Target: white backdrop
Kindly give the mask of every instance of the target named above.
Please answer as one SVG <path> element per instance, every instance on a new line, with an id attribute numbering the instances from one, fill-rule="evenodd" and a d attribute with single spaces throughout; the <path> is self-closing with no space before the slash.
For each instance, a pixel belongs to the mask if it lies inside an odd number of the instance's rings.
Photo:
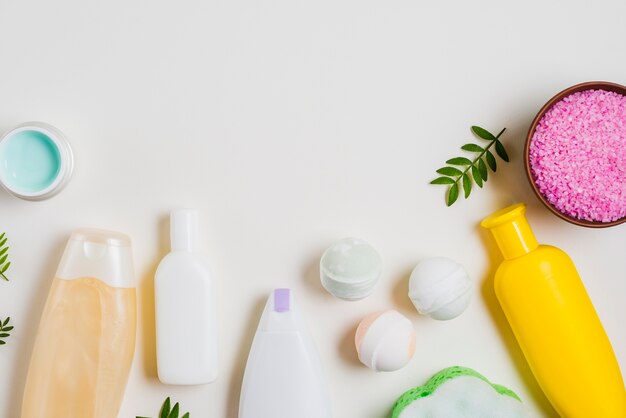
<path id="1" fill-rule="evenodd" d="M 221 0 L 196 1 L 96 0 L 18 1 L 0 0 L 0 132 L 29 119 L 49 122 L 65 132 L 74 146 L 77 166 L 74 179 L 60 195 L 43 203 L 24 202 L 0 193 L 0 226 L 11 238 L 11 283 L 0 283 L 0 316 L 12 316 L 16 330 L 0 350 L 0 418 L 17 418 L 31 349 L 47 292 L 65 242 L 72 229 L 83 225 L 124 231 L 133 238 L 139 297 L 138 347 L 120 417 L 155 416 L 165 396 L 173 396 L 192 417 L 236 418 L 240 386 L 247 355 L 265 297 L 275 286 L 293 287 L 306 315 L 322 359 L 336 418 L 385 418 L 397 396 L 449 365 L 469 366 L 516 391 L 538 417 L 556 417 L 537 386 L 498 307 L 489 280 L 500 258 L 493 244 L 476 223 L 485 215 L 516 200 L 529 203 L 529 218 L 540 241 L 563 247 L 574 259 L 613 344 L 622 368 L 626 371 L 625 226 L 604 230 L 582 229 L 559 220 L 538 204 L 523 174 L 522 149 L 527 128 L 538 109 L 557 91 L 579 82 L 600 79 L 626 84 L 624 1 L 509 1 Z M 221 374 L 216 384 L 195 387 L 169 387 L 156 380 L 152 280 L 156 266 L 168 249 L 167 215 L 173 207 L 195 207 L 201 211 L 206 251 L 219 283 Z M 449 256 L 464 264 L 476 283 L 470 308 L 460 318 L 444 323 L 418 317 L 406 295 L 408 273 L 419 260 L 432 255 Z M 468 127 L 475 123 L 495 132 L 508 127 L 503 139 L 513 159 L 468 199 L 445 209 L 443 187 L 427 185 L 437 168 L 471 138 Z M 331 298 L 319 285 L 317 262 L 325 246 L 344 236 L 362 237 L 380 250 L 385 268 L 378 290 L 368 299 L 351 303 Z M 351 342 L 358 320 L 370 312 L 393 307 L 410 316 L 418 333 L 417 352 L 411 364 L 398 372 L 377 375 L 359 364 Z"/>

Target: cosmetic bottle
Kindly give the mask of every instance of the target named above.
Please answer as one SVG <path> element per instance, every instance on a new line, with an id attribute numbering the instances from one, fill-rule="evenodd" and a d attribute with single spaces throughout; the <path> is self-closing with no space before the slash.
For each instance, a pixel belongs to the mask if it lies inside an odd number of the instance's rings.
<path id="1" fill-rule="evenodd" d="M 95 229 L 79 229 L 72 234 L 66 247 L 48 296 L 41 319 L 30 363 L 22 405 L 21 418 L 116 418 L 121 404 L 135 348 L 136 322 L 136 294 L 130 238 L 123 234 Z"/>
<path id="2" fill-rule="evenodd" d="M 190 385 L 210 383 L 216 379 L 218 374 L 217 355 L 218 347 L 216 313 L 216 298 L 213 280 L 208 266 L 199 251 L 198 239 L 199 233 L 197 210 L 181 209 L 172 212 L 170 218 L 170 229 L 171 251 L 160 263 L 155 275 L 155 297 L 157 365 L 159 379 L 162 383 L 176 385 Z"/>
<path id="3" fill-rule="evenodd" d="M 283 288 L 274 290 L 269 297 L 259 323 L 249 354 L 242 385 L 238 418 L 331 418 L 331 405 L 324 379 L 320 360 L 313 341 L 291 290 Z"/>
<path id="4" fill-rule="evenodd" d="M 516 204 L 493 214 L 482 221 L 481 225 L 490 230 L 504 258 L 495 275 L 495 293 L 531 369 L 540 386 L 556 410 L 562 417 L 573 418 L 626 418 L 626 394 L 619 366 L 609 340 L 573 263 L 569 256 L 561 250 L 552 246 L 539 245 L 525 217 L 525 204 Z"/>

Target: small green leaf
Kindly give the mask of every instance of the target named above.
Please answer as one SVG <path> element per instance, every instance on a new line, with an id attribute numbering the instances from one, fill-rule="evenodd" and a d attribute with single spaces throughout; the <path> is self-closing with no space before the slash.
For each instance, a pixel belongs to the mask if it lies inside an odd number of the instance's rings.
<path id="1" fill-rule="evenodd" d="M 505 162 L 509 162 L 509 157 L 502 143 L 498 140 L 496 140 L 495 146 L 496 152 L 500 158 L 504 160 Z"/>
<path id="2" fill-rule="evenodd" d="M 459 192 L 459 185 L 455 183 L 455 184 L 451 186 L 448 192 L 447 206 L 450 206 L 455 203 L 458 198 Z"/>
<path id="3" fill-rule="evenodd" d="M 2 232 L 4 233 L 0 234 L 0 241 L 4 238 L 6 233 Z"/>
<path id="4" fill-rule="evenodd" d="M 438 169 L 436 172 L 443 175 L 448 176 L 459 176 L 463 173 L 458 169 L 453 167 L 445 167 Z"/>
<path id="5" fill-rule="evenodd" d="M 482 188 L 483 181 L 478 168 L 474 165 L 473 165 L 471 169 L 472 175 L 473 178 L 478 187 Z"/>
<path id="6" fill-rule="evenodd" d="M 2 340 L 0 340 L 0 345 L 2 345 L 6 344 L 6 342 Z"/>
<path id="7" fill-rule="evenodd" d="M 0 257 L 0 265 L 3 265 L 7 259 L 8 255 L 6 253 L 4 256 Z"/>
<path id="8" fill-rule="evenodd" d="M 5 273 L 7 271 L 11 264 L 11 262 L 9 262 L 5 264 L 4 265 L 1 269 L 0 267 L 0 274 Z"/>
<path id="9" fill-rule="evenodd" d="M 440 177 L 430 182 L 430 184 L 454 184 L 455 182 L 454 180 L 448 177 Z"/>
<path id="10" fill-rule="evenodd" d="M 2 322 L 2 326 L 6 326 L 9 322 L 10 321 L 10 317 L 7 317 L 3 323 Z"/>
<path id="11" fill-rule="evenodd" d="M 172 409 L 168 417 L 169 418 L 179 418 L 179 403 L 176 403 Z"/>
<path id="12" fill-rule="evenodd" d="M 6 247 L 1 250 L 0 251 L 0 256 L 4 255 L 9 249 L 9 247 Z"/>
<path id="13" fill-rule="evenodd" d="M 488 165 L 494 173 L 497 169 L 497 165 L 496 160 L 494 156 L 491 152 L 492 151 L 487 150 L 486 155 L 486 160 Z"/>
<path id="14" fill-rule="evenodd" d="M 472 152 L 483 152 L 484 150 L 483 148 L 476 144 L 469 143 L 464 145 L 461 148 L 464 150 Z"/>
<path id="15" fill-rule="evenodd" d="M 168 397 L 165 401 L 162 407 L 160 418 L 169 418 L 170 410 L 170 398 Z"/>
<path id="16" fill-rule="evenodd" d="M 476 126 L 472 126 L 471 129 L 475 135 L 476 135 L 481 138 L 489 141 L 493 141 L 496 140 L 496 137 L 488 131 L 480 127 Z"/>
<path id="17" fill-rule="evenodd" d="M 178 402 L 174 404 L 173 409 L 171 406 L 171 401 L 170 397 L 167 397 L 162 406 L 161 411 L 158 418 L 178 418 L 180 411 L 180 406 Z M 190 418 L 189 412 L 188 412 L 181 418 Z M 137 416 L 134 418 L 145 418 L 147 417 Z"/>
<path id="18" fill-rule="evenodd" d="M 477 162 L 478 164 L 478 168 L 481 176 L 484 182 L 486 182 L 488 178 L 488 171 L 486 166 L 483 160 L 481 159 L 480 158 Z"/>
<path id="19" fill-rule="evenodd" d="M 470 143 L 465 144 L 461 148 L 465 151 L 477 153 L 475 158 L 458 157 L 452 158 L 446 161 L 447 167 L 440 168 L 437 173 L 443 176 L 431 181 L 431 184 L 437 184 L 450 185 L 446 200 L 447 205 L 451 206 L 457 199 L 462 186 L 466 200 L 471 193 L 473 186 L 471 181 L 481 188 L 488 179 L 490 168 L 494 173 L 497 168 L 495 153 L 507 163 L 509 158 L 503 145 L 499 139 L 505 131 L 503 128 L 496 136 L 485 129 L 478 126 L 472 126 L 471 129 L 474 135 L 489 142 L 486 146 Z M 495 145 L 495 152 L 488 150 Z M 453 166 L 460 167 L 461 169 L 453 167 Z"/>
<path id="20" fill-rule="evenodd" d="M 468 174 L 464 172 L 463 176 L 463 180 L 464 198 L 466 199 L 468 198 L 471 192 L 471 184 L 472 186 L 471 180 Z"/>
<path id="21" fill-rule="evenodd" d="M 10 334 L 8 333 L 0 333 L 0 338 L 4 338 L 10 336 Z"/>
<path id="22" fill-rule="evenodd" d="M 455 157 L 457 158 L 453 158 L 446 161 L 447 164 L 462 166 L 468 166 L 472 164 L 472 161 L 467 158 L 463 157 Z"/>
<path id="23" fill-rule="evenodd" d="M 2 331 L 8 331 L 6 332 L 13 330 L 14 328 L 13 326 L 10 326 L 2 328 Z"/>

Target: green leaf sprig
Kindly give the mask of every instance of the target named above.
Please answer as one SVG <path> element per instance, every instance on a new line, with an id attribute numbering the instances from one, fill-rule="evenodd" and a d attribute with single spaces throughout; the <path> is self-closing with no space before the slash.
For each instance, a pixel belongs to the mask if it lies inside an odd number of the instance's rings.
<path id="1" fill-rule="evenodd" d="M 162 406 L 159 418 L 179 418 L 180 408 L 177 402 L 172 408 L 170 398 L 169 396 L 164 402 Z M 189 411 L 180 418 L 189 418 L 190 416 Z M 141 417 L 137 416 L 136 418 L 144 418 L 146 417 Z"/>
<path id="2" fill-rule="evenodd" d="M 470 130 L 479 138 L 490 142 L 487 146 L 483 147 L 477 144 L 469 143 L 462 146 L 461 149 L 470 152 L 479 154 L 472 160 L 462 156 L 450 159 L 446 161 L 447 166 L 441 168 L 436 171 L 441 176 L 432 181 L 431 184 L 442 185 L 449 185 L 446 204 L 450 206 L 456 202 L 458 198 L 460 190 L 460 183 L 462 183 L 465 200 L 469 197 L 472 190 L 472 183 L 475 183 L 480 189 L 488 178 L 488 168 L 496 173 L 497 165 L 496 159 L 490 148 L 495 145 L 495 152 L 504 162 L 509 162 L 509 157 L 502 143 L 499 138 L 505 132 L 506 128 L 504 128 L 495 136 L 487 130 L 477 126 L 472 126 Z M 462 170 L 456 167 L 462 167 Z"/>
<path id="3" fill-rule="evenodd" d="M 2 339 L 9 337 L 10 335 L 10 331 L 12 331 L 14 327 L 9 325 L 10 319 L 10 317 L 7 317 L 4 321 L 0 320 L 0 345 L 3 345 L 7 343 Z"/>
<path id="4" fill-rule="evenodd" d="M 6 233 L 2 233 L 0 236 L 0 277 L 6 281 L 10 281 L 9 280 L 4 273 L 10 268 L 11 262 L 7 260 L 9 255 L 8 253 L 9 247 L 6 245 L 7 243 Z"/>

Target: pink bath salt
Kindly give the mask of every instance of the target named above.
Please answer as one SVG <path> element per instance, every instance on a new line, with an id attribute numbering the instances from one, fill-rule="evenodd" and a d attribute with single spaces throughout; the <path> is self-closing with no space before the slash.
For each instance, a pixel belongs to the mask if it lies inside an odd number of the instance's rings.
<path id="1" fill-rule="evenodd" d="M 558 211 L 577 219 L 599 222 L 611 222 L 626 216 L 626 96 L 613 92 L 601 90 L 585 90 L 567 96 L 552 106 L 539 121 L 530 143 L 530 162 L 532 173 L 539 191 Z"/>

